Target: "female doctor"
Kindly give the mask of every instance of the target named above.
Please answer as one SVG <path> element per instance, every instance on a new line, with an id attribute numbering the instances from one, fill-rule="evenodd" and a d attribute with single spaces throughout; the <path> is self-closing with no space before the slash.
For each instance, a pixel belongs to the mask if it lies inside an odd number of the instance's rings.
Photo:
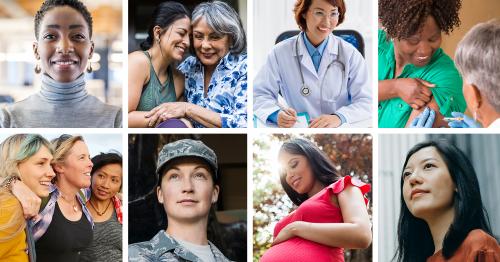
<path id="1" fill-rule="evenodd" d="M 295 19 L 302 32 L 298 35 L 281 42 L 274 47 L 269 55 L 266 63 L 260 70 L 254 82 L 254 101 L 255 115 L 262 121 L 267 123 L 276 124 L 280 127 L 291 127 L 297 122 L 297 113 L 307 113 L 311 119 L 308 126 L 313 128 L 337 127 L 345 123 L 352 123 L 371 118 L 371 95 L 366 64 L 362 56 L 351 44 L 332 34 L 333 29 L 344 20 L 345 10 L 344 0 L 297 0 L 294 7 Z M 287 105 L 278 102 L 279 94 L 283 97 Z"/>

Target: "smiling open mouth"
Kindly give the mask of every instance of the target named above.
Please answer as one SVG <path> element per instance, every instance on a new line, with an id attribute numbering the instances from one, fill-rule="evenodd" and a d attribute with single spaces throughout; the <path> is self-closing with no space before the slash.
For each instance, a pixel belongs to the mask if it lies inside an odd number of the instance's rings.
<path id="1" fill-rule="evenodd" d="M 175 48 L 183 52 L 185 52 L 185 49 L 187 48 L 180 46 L 175 46 Z"/>
<path id="2" fill-rule="evenodd" d="M 40 184 L 44 186 L 49 186 L 53 184 L 49 181 L 40 181 Z"/>
<path id="3" fill-rule="evenodd" d="M 51 64 L 65 66 L 77 64 L 77 61 L 71 60 L 58 60 L 56 61 L 51 61 Z"/>

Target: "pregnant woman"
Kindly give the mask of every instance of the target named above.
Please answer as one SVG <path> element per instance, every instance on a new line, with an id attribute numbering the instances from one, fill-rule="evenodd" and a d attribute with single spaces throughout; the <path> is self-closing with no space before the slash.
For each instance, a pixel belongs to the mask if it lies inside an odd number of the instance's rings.
<path id="1" fill-rule="evenodd" d="M 368 200 L 362 196 L 370 190 L 371 186 L 349 176 L 340 177 L 330 159 L 315 145 L 310 141 L 302 139 L 294 139 L 283 144 L 280 150 L 279 159 L 283 169 L 280 175 L 280 179 L 285 192 L 298 208 L 290 214 L 279 221 L 274 230 L 274 241 L 271 248 L 262 256 L 261 262 L 293 261 L 344 261 L 344 255 L 343 248 L 358 249 L 366 248 L 370 245 L 372 237 L 370 227 L 370 223 L 366 205 Z"/>

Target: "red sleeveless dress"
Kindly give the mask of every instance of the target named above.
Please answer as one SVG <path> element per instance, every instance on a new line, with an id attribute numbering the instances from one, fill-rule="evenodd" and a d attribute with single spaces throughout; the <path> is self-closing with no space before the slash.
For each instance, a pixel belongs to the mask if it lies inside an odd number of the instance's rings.
<path id="1" fill-rule="evenodd" d="M 341 213 L 341 209 L 331 203 L 331 198 L 332 194 L 338 194 L 350 185 L 360 188 L 363 195 L 370 191 L 370 185 L 364 183 L 357 179 L 347 176 L 333 183 L 305 201 L 293 212 L 279 221 L 275 227 L 274 234 L 275 238 L 285 226 L 295 221 L 302 221 L 316 223 L 343 223 L 343 219 Z M 344 262 L 344 257 L 343 248 L 328 246 L 311 241 L 298 237 L 293 237 L 268 249 L 261 258 L 260 262 L 288 262 L 325 261 Z M 365 196 L 365 205 L 369 202 Z"/>

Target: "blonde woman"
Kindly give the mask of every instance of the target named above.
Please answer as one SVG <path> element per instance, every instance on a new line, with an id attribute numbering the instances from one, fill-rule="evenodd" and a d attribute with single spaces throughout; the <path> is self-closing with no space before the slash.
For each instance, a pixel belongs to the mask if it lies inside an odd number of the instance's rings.
<path id="1" fill-rule="evenodd" d="M 63 135 L 51 142 L 54 152 L 54 156 L 52 166 L 56 175 L 55 183 L 50 194 L 50 197 L 46 203 L 42 204 L 43 208 L 35 222 L 35 226 L 33 232 L 36 242 L 37 262 L 50 261 L 79 261 L 81 251 L 90 246 L 92 241 L 93 229 L 93 220 L 88 209 L 86 208 L 84 195 L 80 193 L 80 189 L 90 187 L 90 175 L 93 165 L 90 159 L 88 148 L 81 136 Z"/>
<path id="2" fill-rule="evenodd" d="M 24 184 L 39 197 L 45 197 L 49 195 L 51 182 L 55 175 L 51 166 L 51 162 L 53 158 L 49 142 L 39 135 L 31 134 L 18 134 L 8 137 L 0 146 L 0 179 L 1 183 L 0 192 L 0 261 L 35 261 L 34 247 L 30 231 L 32 226 L 28 226 L 23 216 L 23 208 L 11 191 L 13 185 L 18 183 L 19 179 Z"/>

